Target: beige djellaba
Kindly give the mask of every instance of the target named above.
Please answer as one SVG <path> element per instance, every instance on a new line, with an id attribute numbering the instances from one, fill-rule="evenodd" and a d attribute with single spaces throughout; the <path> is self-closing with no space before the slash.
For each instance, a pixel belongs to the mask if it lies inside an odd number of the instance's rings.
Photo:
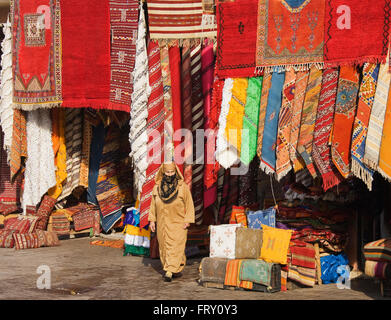
<path id="1" fill-rule="evenodd" d="M 187 238 L 187 229 L 184 228 L 185 223 L 195 223 L 195 215 L 193 199 L 189 187 L 185 182 L 182 174 L 176 165 L 173 163 L 171 164 L 162 164 L 155 178 L 155 185 L 152 192 L 152 197 L 148 220 L 156 222 L 157 239 L 159 244 L 159 252 L 163 270 L 167 272 L 178 273 L 182 271 L 186 263 L 185 249 Z M 159 193 L 159 189 L 164 171 L 171 167 L 173 170 L 174 165 L 178 182 L 177 189 L 178 193 L 175 199 L 168 203 L 163 202 Z"/>

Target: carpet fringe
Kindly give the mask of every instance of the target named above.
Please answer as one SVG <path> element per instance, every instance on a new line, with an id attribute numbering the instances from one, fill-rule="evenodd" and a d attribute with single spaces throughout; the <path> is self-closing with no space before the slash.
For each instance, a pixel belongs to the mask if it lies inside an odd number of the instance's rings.
<path id="1" fill-rule="evenodd" d="M 265 173 L 269 175 L 273 175 L 275 172 L 275 170 L 273 169 L 267 164 L 263 161 L 261 161 L 260 165 L 260 169 L 265 172 Z"/>
<path id="2" fill-rule="evenodd" d="M 389 182 L 391 182 L 391 177 L 387 174 L 379 167 L 378 167 L 377 171 L 382 175 L 384 179 L 385 179 Z"/>
<path id="3" fill-rule="evenodd" d="M 204 37 L 196 38 L 191 38 L 171 39 L 160 39 L 154 38 L 150 40 L 157 43 L 161 46 L 167 45 L 168 47 L 177 46 L 182 47 L 185 45 L 192 46 L 196 46 L 204 42 L 204 40 L 208 40 L 214 44 L 218 43 L 217 42 L 217 32 L 216 35 Z"/>
<path id="4" fill-rule="evenodd" d="M 25 111 L 32 111 L 40 109 L 49 109 L 54 108 L 61 107 L 61 102 L 52 102 L 48 103 L 43 103 L 29 104 L 13 103 L 12 107 L 13 109 L 17 109 Z"/>
<path id="5" fill-rule="evenodd" d="M 255 69 L 254 74 L 256 75 L 264 73 L 268 73 L 277 72 L 279 73 L 289 71 L 293 69 L 293 70 L 297 72 L 300 71 L 309 71 L 312 67 L 316 67 L 316 68 L 321 70 L 324 69 L 324 63 L 322 62 L 313 62 L 309 63 L 305 63 L 289 65 L 285 65 L 263 66 L 257 66 Z"/>
<path id="6" fill-rule="evenodd" d="M 323 185 L 323 189 L 325 192 L 330 189 L 337 185 L 341 182 L 336 175 L 332 172 L 329 172 L 324 175 L 322 175 Z"/>
<path id="7" fill-rule="evenodd" d="M 370 169 L 374 171 L 376 171 L 378 168 L 378 163 L 374 161 L 371 159 L 365 158 L 365 157 L 364 155 L 363 163 Z"/>
<path id="8" fill-rule="evenodd" d="M 363 181 L 367 186 L 370 192 L 372 190 L 373 174 L 369 169 L 364 167 L 360 162 L 353 158 L 352 157 L 351 164 L 351 170 L 352 174 Z"/>

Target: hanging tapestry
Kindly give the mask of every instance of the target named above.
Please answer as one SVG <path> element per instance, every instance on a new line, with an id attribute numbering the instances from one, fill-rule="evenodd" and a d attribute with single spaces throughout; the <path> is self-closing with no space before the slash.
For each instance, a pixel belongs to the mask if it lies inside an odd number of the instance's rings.
<path id="1" fill-rule="evenodd" d="M 351 140 L 354 120 L 356 112 L 357 98 L 359 83 L 359 74 L 355 67 L 346 66 L 348 67 L 341 67 L 339 76 L 337 96 L 333 126 L 331 153 L 333 162 L 343 177 L 347 178 L 350 172 L 350 160 Z"/>
<path id="2" fill-rule="evenodd" d="M 322 82 L 317 113 L 316 117 L 312 150 L 312 157 L 322 177 L 323 183 L 323 190 L 326 191 L 341 182 L 341 178 L 334 166 L 331 159 L 331 151 L 329 143 L 333 123 L 335 106 L 337 94 L 338 78 L 339 73 L 337 68 L 330 68 L 323 71 Z"/>
<path id="3" fill-rule="evenodd" d="M 313 137 L 316 117 L 318 106 L 322 80 L 322 71 L 316 68 L 311 68 L 305 95 L 304 103 L 302 113 L 299 138 L 298 139 L 297 150 L 301 157 L 301 164 L 305 164 L 311 175 L 314 179 L 316 176 L 316 171 L 313 163 L 311 158 Z"/>
<path id="4" fill-rule="evenodd" d="M 179 39 L 216 37 L 216 33 L 215 28 L 213 23 L 203 23 L 203 17 L 202 0 L 150 0 L 147 1 L 148 9 L 148 16 L 150 35 L 151 39 Z"/>
<path id="5" fill-rule="evenodd" d="M 131 147 L 131 151 L 129 155 L 132 159 L 134 167 L 136 191 L 140 192 L 146 179 L 147 159 L 147 147 L 148 141 L 147 128 L 146 130 L 148 113 L 147 106 L 151 88 L 149 87 L 148 70 L 148 58 L 146 44 L 146 26 L 144 12 L 141 3 L 140 5 L 140 16 L 138 24 L 138 29 L 136 47 L 135 66 L 132 75 L 134 82 L 134 89 L 132 93 L 132 101 L 129 126 L 130 124 L 129 140 Z"/>
<path id="6" fill-rule="evenodd" d="M 133 89 L 132 72 L 134 68 L 136 51 L 136 44 L 138 20 L 138 1 L 134 0 L 109 0 L 110 14 L 111 38 L 111 70 L 110 99 L 111 109 L 129 112 L 131 103 L 131 96 Z"/>
<path id="7" fill-rule="evenodd" d="M 282 91 L 285 79 L 285 72 L 280 73 L 274 72 L 272 76 L 272 81 L 270 91 L 268 97 L 267 107 L 266 111 L 263 137 L 262 150 L 262 157 L 260 166 L 263 171 L 268 174 L 274 173 L 276 168 L 276 144 L 277 136 L 278 118 L 282 101 Z"/>
<path id="8" fill-rule="evenodd" d="M 384 120 L 388 97 L 390 88 L 391 74 L 388 69 L 388 63 L 380 65 L 378 80 L 373 106 L 371 110 L 368 128 L 367 138 L 365 146 L 364 163 L 367 167 L 373 170 L 377 169 L 382 136 Z"/>
<path id="9" fill-rule="evenodd" d="M 325 0 L 286 0 L 278 1 L 260 0 L 258 7 L 258 21 L 257 40 L 256 63 L 258 69 L 265 70 L 269 72 L 273 71 L 273 66 L 279 66 L 283 70 L 292 68 L 292 66 L 302 71 L 310 68 L 313 64 L 320 68 L 323 64 L 324 30 Z"/>
<path id="10" fill-rule="evenodd" d="M 62 97 L 61 48 L 60 1 L 56 0 L 35 0 L 29 1 L 13 0 L 11 7 L 13 46 L 13 62 L 14 88 L 13 97 L 14 107 L 26 110 L 33 110 L 39 108 L 59 107 Z M 75 86 L 73 90 L 79 87 Z"/>
<path id="11" fill-rule="evenodd" d="M 140 227 L 143 227 L 147 225 L 153 187 L 155 186 L 155 177 L 163 160 L 162 148 L 163 142 L 164 121 L 165 117 L 164 112 L 163 89 L 162 76 L 160 61 L 160 48 L 157 43 L 151 41 L 148 45 L 149 86 L 151 87 L 151 93 L 149 97 L 148 104 L 147 133 L 150 136 L 147 147 L 148 151 L 148 167 L 146 171 L 146 180 L 143 186 L 140 197 Z M 157 131 L 160 135 L 156 137 L 151 135 L 152 130 Z"/>
<path id="12" fill-rule="evenodd" d="M 272 74 L 268 73 L 263 76 L 263 77 L 262 89 L 259 114 L 258 126 L 257 147 L 257 155 L 260 160 L 261 158 L 262 152 L 262 148 L 264 129 L 266 112 L 268 101 L 268 97 L 271 85 Z"/>
<path id="13" fill-rule="evenodd" d="M 372 190 L 373 171 L 364 165 L 363 161 L 368 130 L 369 121 L 372 107 L 373 106 L 379 72 L 379 64 L 374 64 L 366 63 L 363 68 L 362 74 L 363 76 L 360 87 L 358 104 L 353 131 L 351 153 L 351 171 L 354 175 L 362 180 L 367 186 L 369 190 Z"/>
<path id="14" fill-rule="evenodd" d="M 79 185 L 85 188 L 88 188 L 88 180 L 89 170 L 90 156 L 92 136 L 92 127 L 96 120 L 96 114 L 94 109 L 88 109 L 83 109 L 83 137 L 81 154 L 80 173 L 80 178 Z"/>
<path id="15" fill-rule="evenodd" d="M 54 154 L 52 144 L 52 123 L 49 110 L 40 109 L 38 110 L 27 112 L 27 147 L 28 155 L 26 163 L 24 189 L 23 193 L 22 206 L 25 213 L 27 205 L 35 206 L 40 202 L 43 195 L 52 187 L 56 185 L 56 180 L 54 158 Z"/>
<path id="16" fill-rule="evenodd" d="M 256 157 L 247 167 L 247 170 L 244 174 L 244 172 L 238 176 L 238 189 L 239 195 L 237 203 L 239 206 L 243 206 L 247 207 L 253 205 L 257 202 L 257 175 L 259 167 L 259 161 Z"/>
<path id="17" fill-rule="evenodd" d="M 384 120 L 383 131 L 380 149 L 379 154 L 379 161 L 377 170 L 386 180 L 391 181 L 391 160 L 390 141 L 391 119 L 391 89 L 389 92 Z"/>
<path id="18" fill-rule="evenodd" d="M 13 119 L 12 140 L 11 147 L 10 162 L 11 180 L 13 181 L 16 175 L 21 168 L 22 164 L 22 158 L 27 158 L 27 144 L 26 119 L 26 115 L 25 111 L 14 109 Z"/>
<path id="19" fill-rule="evenodd" d="M 11 24 L 8 17 L 7 22 L 3 26 L 3 30 L 4 38 L 1 44 L 1 49 L 2 53 L 1 58 L 1 77 L 0 90 L 1 94 L 0 107 L 0 123 L 1 129 L 4 133 L 3 146 L 7 154 L 7 161 L 10 162 L 10 157 L 12 142 L 13 120 L 13 109 L 12 105 L 13 99 L 13 83 L 12 60 L 12 43 Z"/>
<path id="20" fill-rule="evenodd" d="M 61 1 L 61 39 L 62 61 L 62 87 L 63 101 L 62 106 L 72 108 L 83 108 L 90 107 L 96 109 L 110 109 L 110 20 L 109 1 L 93 0 L 86 0 L 82 2 L 75 0 L 69 0 L 65 1 Z"/>
<path id="21" fill-rule="evenodd" d="M 243 125 L 240 158 L 242 162 L 247 165 L 253 160 L 256 154 L 257 147 L 258 129 L 259 114 L 262 88 L 263 77 L 252 77 L 254 78 L 249 78 L 248 82 L 246 102 L 243 119 Z"/>
<path id="22" fill-rule="evenodd" d="M 230 175 L 230 171 L 228 168 L 227 170 L 222 167 L 221 167 L 218 174 L 219 174 L 218 179 L 218 224 L 220 224 L 224 223 L 225 213 L 227 204 L 227 200 L 229 193 L 229 187 Z"/>
<path id="23" fill-rule="evenodd" d="M 361 64 L 366 62 L 373 63 L 385 62 L 387 54 L 389 39 L 390 17 L 391 11 L 390 0 L 380 0 L 372 2 L 357 0 L 352 0 L 347 2 L 343 0 L 326 0 L 325 30 L 325 40 L 324 57 L 325 63 L 329 66 Z"/>
<path id="24" fill-rule="evenodd" d="M 299 137 L 300 128 L 302 113 L 304 102 L 310 71 L 299 71 L 296 75 L 295 90 L 295 94 L 293 103 L 292 114 L 291 128 L 290 141 L 290 159 L 295 171 L 297 172 L 299 163 L 298 158 L 298 154 L 296 149 Z"/>
<path id="25" fill-rule="evenodd" d="M 279 115 L 277 136 L 276 159 L 276 172 L 278 182 L 282 178 L 288 174 L 291 169 L 291 165 L 289 153 L 290 145 L 290 139 L 292 116 L 292 112 L 295 93 L 295 81 L 296 77 L 295 72 L 292 68 L 291 70 L 287 71 L 285 75 L 285 82 L 283 87 L 282 96 L 282 103 Z"/>
<path id="26" fill-rule="evenodd" d="M 217 44 L 216 61 L 217 75 L 221 78 L 234 77 L 252 77 L 255 73 L 255 67 L 257 20 L 257 6 L 258 0 L 235 0 L 237 1 L 218 2 L 216 7 L 217 27 Z"/>
<path id="27" fill-rule="evenodd" d="M 200 150 L 197 149 L 196 142 L 197 130 L 204 128 L 204 112 L 202 88 L 201 57 L 201 44 L 199 44 L 191 47 L 190 57 L 191 63 L 191 71 L 192 93 L 191 97 L 192 111 L 192 125 L 193 147 L 192 185 L 192 194 L 195 210 L 195 221 L 197 225 L 202 224 L 203 208 L 203 194 L 204 196 L 203 171 L 204 167 L 203 163 L 204 149 Z"/>

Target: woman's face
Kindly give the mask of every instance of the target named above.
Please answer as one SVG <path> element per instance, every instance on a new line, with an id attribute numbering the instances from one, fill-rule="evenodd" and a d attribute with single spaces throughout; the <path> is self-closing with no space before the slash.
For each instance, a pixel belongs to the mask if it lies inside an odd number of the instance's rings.
<path id="1" fill-rule="evenodd" d="M 176 175 L 175 174 L 175 170 L 170 169 L 166 171 L 165 170 L 165 175 L 170 176 Z"/>

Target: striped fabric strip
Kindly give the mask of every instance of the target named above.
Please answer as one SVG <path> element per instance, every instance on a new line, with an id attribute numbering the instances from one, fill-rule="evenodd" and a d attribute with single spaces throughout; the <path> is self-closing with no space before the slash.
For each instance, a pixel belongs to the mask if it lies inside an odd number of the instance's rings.
<path id="1" fill-rule="evenodd" d="M 267 105 L 269 92 L 270 91 L 272 74 L 268 73 L 264 75 L 263 80 L 261 97 L 259 115 L 258 127 L 257 148 L 257 156 L 261 161 L 262 151 L 263 136 L 264 132 L 265 118 Z"/>
<path id="2" fill-rule="evenodd" d="M 360 86 L 359 99 L 353 131 L 351 153 L 352 158 L 351 163 L 352 165 L 351 170 L 352 174 L 361 179 L 367 186 L 369 190 L 372 190 L 373 171 L 368 168 L 364 165 L 363 161 L 368 130 L 368 126 L 372 107 L 374 102 L 380 65 L 378 64 L 374 64 L 366 63 L 363 68 L 363 78 Z"/>
<path id="3" fill-rule="evenodd" d="M 331 158 L 331 150 L 329 144 L 330 137 L 332 129 L 337 92 L 338 82 L 338 69 L 335 68 L 325 69 L 323 73 L 321 89 L 317 114 L 314 131 L 314 137 L 312 151 L 312 157 L 322 177 L 324 191 L 326 191 L 342 181 L 341 177 L 333 164 Z"/>
<path id="4" fill-rule="evenodd" d="M 202 27 L 203 14 L 202 5 L 202 0 L 151 0 L 147 2 L 148 6 L 149 26 L 151 39 L 178 39 L 215 37 L 216 35 L 215 27 L 212 23 Z"/>
<path id="5" fill-rule="evenodd" d="M 67 108 L 65 111 L 65 132 L 66 154 L 67 179 L 62 192 L 57 201 L 59 201 L 69 196 L 76 187 L 79 186 L 80 180 L 80 171 L 82 152 L 82 132 L 83 134 L 82 125 L 82 109 Z"/>
<path id="6" fill-rule="evenodd" d="M 136 48 L 136 42 L 139 10 L 137 0 L 110 0 L 109 4 L 110 10 L 110 21 L 112 37 L 111 38 L 111 73 L 110 96 L 110 102 L 112 105 L 112 109 L 130 112 L 131 96 L 133 88 L 132 74 L 135 62 Z"/>
<path id="7" fill-rule="evenodd" d="M 295 89 L 295 94 L 292 111 L 292 118 L 290 140 L 290 158 L 291 162 L 294 167 L 295 172 L 297 172 L 299 168 L 298 169 L 299 162 L 297 159 L 298 155 L 297 150 L 297 145 L 299 136 L 300 128 L 302 113 L 304 102 L 306 89 L 308 82 L 310 71 L 299 71 L 296 76 Z"/>
<path id="8" fill-rule="evenodd" d="M 225 279 L 224 284 L 224 285 L 228 286 L 239 287 L 241 282 L 239 278 L 239 274 L 241 263 L 244 261 L 240 259 L 232 259 L 227 262 Z"/>
<path id="9" fill-rule="evenodd" d="M 384 121 L 382 138 L 381 143 L 379 154 L 379 162 L 377 170 L 386 180 L 391 181 L 391 151 L 389 147 L 391 139 L 389 133 L 391 129 L 391 90 L 389 90 L 388 100 L 387 103 Z"/>
<path id="10" fill-rule="evenodd" d="M 390 88 L 391 74 L 388 70 L 388 63 L 384 64 L 381 64 L 380 67 L 377 86 L 374 100 L 369 121 L 367 138 L 365 148 L 364 160 L 364 164 L 369 168 L 376 171 L 378 165 L 382 134 L 387 101 L 388 97 L 388 93 Z"/>
<path id="11" fill-rule="evenodd" d="M 192 93 L 191 78 L 191 74 L 190 45 L 188 41 L 185 41 L 182 48 L 182 106 L 183 110 L 182 115 L 182 120 L 183 128 L 187 130 L 192 131 L 192 110 L 191 97 Z M 192 188 L 192 155 L 193 141 L 189 139 L 185 139 L 185 151 L 184 178 L 187 185 L 188 185 L 191 191 Z"/>
<path id="12" fill-rule="evenodd" d="M 295 81 L 296 77 L 295 72 L 292 68 L 291 70 L 287 71 L 285 77 L 285 82 L 283 87 L 282 96 L 282 103 L 279 115 L 279 120 L 277 136 L 276 157 L 276 173 L 278 181 L 288 174 L 292 167 L 291 165 L 289 152 L 290 150 L 290 139 L 292 116 L 292 112 L 295 93 Z"/>
<path id="13" fill-rule="evenodd" d="M 18 109 L 14 109 L 13 120 L 12 138 L 10 159 L 10 163 L 11 181 L 13 181 L 16 175 L 19 171 L 21 167 L 22 161 L 22 157 L 27 158 L 27 143 L 26 120 L 26 112 Z"/>
<path id="14" fill-rule="evenodd" d="M 130 126 L 129 139 L 131 147 L 130 157 L 133 159 L 134 169 L 134 181 L 137 191 L 140 192 L 146 179 L 147 159 L 147 147 L 148 141 L 147 128 L 146 130 L 148 113 L 147 107 L 149 95 L 151 90 L 149 86 L 148 71 L 148 58 L 145 37 L 146 39 L 146 26 L 143 8 L 141 2 L 140 7 L 140 13 L 136 46 L 135 66 L 132 74 L 133 76 L 133 88 L 131 109 L 130 116 Z"/>
<path id="15" fill-rule="evenodd" d="M 193 157 L 194 161 L 192 169 L 192 193 L 195 210 L 195 221 L 197 225 L 202 224 L 203 208 L 203 192 L 204 194 L 203 173 L 204 167 L 202 159 L 204 150 L 196 150 L 196 133 L 198 129 L 203 129 L 204 123 L 204 112 L 202 88 L 202 83 L 201 79 L 202 75 L 201 68 L 201 44 L 197 45 L 192 47 L 190 52 L 191 66 L 191 71 L 192 93 L 191 99 L 192 107 L 192 132 L 194 140 L 193 149 Z"/>
<path id="16" fill-rule="evenodd" d="M 165 117 L 164 134 L 164 161 L 167 162 L 173 161 L 173 122 L 172 106 L 171 83 L 170 70 L 169 63 L 169 59 L 168 46 L 164 44 L 160 44 L 161 66 L 163 84 L 164 94 Z"/>
<path id="17" fill-rule="evenodd" d="M 316 269 L 307 268 L 293 265 L 290 265 L 289 268 L 288 275 L 288 279 L 291 279 L 296 281 L 306 286 L 308 286 L 312 287 L 315 285 L 316 275 Z"/>
<path id="18" fill-rule="evenodd" d="M 162 148 L 163 141 L 164 127 L 165 111 L 164 107 L 163 90 L 162 75 L 160 61 L 160 48 L 157 43 L 151 41 L 148 46 L 149 83 L 151 90 L 148 102 L 148 114 L 147 125 L 148 135 L 150 136 L 152 130 L 159 132 L 159 136 L 149 140 L 148 145 L 148 167 L 146 173 L 146 180 L 142 188 L 140 199 L 140 227 L 142 228 L 148 224 L 148 217 L 151 200 L 152 192 L 155 182 L 155 177 L 163 160 Z"/>

